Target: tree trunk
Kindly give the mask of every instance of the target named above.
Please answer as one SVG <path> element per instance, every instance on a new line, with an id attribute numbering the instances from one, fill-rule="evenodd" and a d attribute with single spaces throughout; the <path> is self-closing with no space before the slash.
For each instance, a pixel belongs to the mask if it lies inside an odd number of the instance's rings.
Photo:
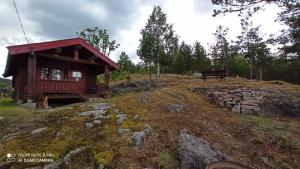
<path id="1" fill-rule="evenodd" d="M 149 74 L 149 78 L 152 79 L 151 68 L 151 63 L 149 63 L 148 70 Z"/>
<path id="2" fill-rule="evenodd" d="M 262 70 L 260 66 L 259 71 L 260 82 L 261 80 L 262 82 Z"/>
<path id="3" fill-rule="evenodd" d="M 158 53 L 157 60 L 157 77 L 160 77 L 160 65 L 159 60 L 160 62 L 159 55 Z"/>
<path id="4" fill-rule="evenodd" d="M 250 62 L 250 79 L 254 78 L 253 77 L 253 75 L 252 64 Z"/>
<path id="5" fill-rule="evenodd" d="M 160 64 L 158 62 L 157 67 L 157 77 L 160 77 Z"/>
<path id="6" fill-rule="evenodd" d="M 227 64 L 226 66 L 226 75 L 228 78 L 229 74 L 229 69 Z"/>

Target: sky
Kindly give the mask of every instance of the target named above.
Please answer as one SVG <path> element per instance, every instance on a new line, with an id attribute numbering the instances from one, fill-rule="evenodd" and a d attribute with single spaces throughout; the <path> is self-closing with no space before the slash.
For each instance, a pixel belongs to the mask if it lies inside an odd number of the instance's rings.
<path id="1" fill-rule="evenodd" d="M 229 14 L 225 16 L 212 17 L 213 11 L 216 6 L 211 5 L 211 0 L 133 0 L 47 0 L 15 0 L 24 28 L 30 43 L 55 40 L 76 37 L 76 33 L 87 27 L 98 27 L 107 29 L 112 39 L 116 40 L 121 46 L 109 56 L 112 60 L 117 61 L 120 54 L 123 50 L 127 53 L 133 62 L 137 63 L 140 61 L 136 53 L 140 37 L 140 31 L 146 24 L 148 18 L 152 11 L 154 5 L 159 5 L 167 16 L 167 22 L 173 24 L 173 28 L 180 37 L 180 41 L 184 41 L 191 45 L 197 40 L 206 48 L 215 41 L 213 35 L 218 25 L 222 25 L 229 28 L 228 39 L 233 39 L 240 34 L 240 18 L 235 14 Z M 13 0 L 0 0 L 0 78 L 4 72 L 7 55 L 7 51 L 6 46 L 22 44 L 26 43 L 13 4 Z M 271 34 L 278 34 L 283 26 L 276 22 L 277 14 L 280 10 L 274 5 L 267 5 L 264 10 L 254 15 L 252 19 L 255 26 L 261 25 L 261 32 L 266 38 Z"/>

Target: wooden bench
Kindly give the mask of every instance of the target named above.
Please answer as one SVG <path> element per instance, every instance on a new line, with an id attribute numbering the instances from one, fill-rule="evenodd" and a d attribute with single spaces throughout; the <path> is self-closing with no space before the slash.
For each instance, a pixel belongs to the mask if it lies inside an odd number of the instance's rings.
<path id="1" fill-rule="evenodd" d="M 205 81 L 208 77 L 219 78 L 222 80 L 223 79 L 226 77 L 226 71 L 224 70 L 217 70 L 215 71 L 204 71 L 200 73 L 202 74 L 201 78 Z"/>

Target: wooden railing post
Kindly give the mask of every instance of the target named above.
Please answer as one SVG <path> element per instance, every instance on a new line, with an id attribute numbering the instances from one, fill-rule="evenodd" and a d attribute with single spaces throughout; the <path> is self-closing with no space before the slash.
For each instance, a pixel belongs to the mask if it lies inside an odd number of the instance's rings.
<path id="1" fill-rule="evenodd" d="M 31 100 L 35 100 L 36 98 L 36 61 L 37 63 L 36 59 L 36 55 L 32 54 L 30 54 L 28 58 L 27 71 L 28 71 L 27 85 L 28 91 L 28 95 L 27 99 Z"/>

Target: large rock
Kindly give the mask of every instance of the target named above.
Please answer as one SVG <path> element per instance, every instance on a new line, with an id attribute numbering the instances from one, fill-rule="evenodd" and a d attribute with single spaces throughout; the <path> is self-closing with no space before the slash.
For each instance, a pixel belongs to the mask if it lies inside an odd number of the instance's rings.
<path id="1" fill-rule="evenodd" d="M 44 165 L 44 169 L 80 169 L 94 169 L 98 168 L 98 164 L 97 164 L 89 147 L 79 147 L 81 148 L 77 148 L 71 151 L 62 159 L 56 161 L 45 166 Z"/>
<path id="2" fill-rule="evenodd" d="M 225 156 L 220 152 L 212 147 L 204 140 L 200 138 L 198 138 L 192 135 L 187 134 L 185 130 L 183 130 L 180 135 L 179 142 L 180 147 L 179 150 L 181 162 L 182 169 L 203 169 L 210 163 L 222 160 L 226 159 L 225 158 Z"/>

